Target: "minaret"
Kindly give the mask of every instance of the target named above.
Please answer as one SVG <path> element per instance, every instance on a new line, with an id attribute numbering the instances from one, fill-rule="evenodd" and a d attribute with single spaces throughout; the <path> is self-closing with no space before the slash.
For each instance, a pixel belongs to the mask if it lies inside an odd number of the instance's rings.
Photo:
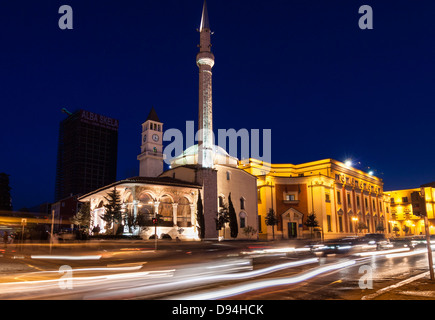
<path id="1" fill-rule="evenodd" d="M 198 152 L 198 163 L 201 167 L 197 172 L 197 180 L 203 187 L 202 191 L 203 207 L 205 230 L 205 239 L 218 239 L 218 233 L 215 220 L 218 207 L 217 170 L 213 169 L 214 161 L 214 143 L 213 132 L 212 109 L 212 68 L 214 65 L 214 56 L 211 52 L 211 34 L 207 9 L 206 1 L 204 1 L 200 29 L 199 27 L 200 37 L 199 53 L 197 55 L 197 64 L 199 68 L 199 113 Z"/>
<path id="2" fill-rule="evenodd" d="M 196 61 L 199 68 L 199 124 L 198 163 L 204 168 L 212 168 L 214 163 L 213 154 L 214 143 L 213 130 L 212 107 L 212 69 L 215 62 L 215 58 L 211 51 L 211 33 L 207 8 L 206 1 L 204 1 L 200 29 L 199 27 L 200 37 L 200 43 L 199 47 L 200 51 L 197 55 Z"/>

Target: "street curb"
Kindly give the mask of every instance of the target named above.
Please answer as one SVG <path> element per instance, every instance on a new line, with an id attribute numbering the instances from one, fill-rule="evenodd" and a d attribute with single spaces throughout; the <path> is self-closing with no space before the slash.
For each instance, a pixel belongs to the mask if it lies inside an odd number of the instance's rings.
<path id="1" fill-rule="evenodd" d="M 407 279 L 395 284 L 381 289 L 372 294 L 367 295 L 362 297 L 361 300 L 371 300 L 379 296 L 392 290 L 413 282 L 422 278 L 426 277 L 430 275 L 429 271 L 428 271 L 421 274 L 415 276 L 411 278 Z"/>

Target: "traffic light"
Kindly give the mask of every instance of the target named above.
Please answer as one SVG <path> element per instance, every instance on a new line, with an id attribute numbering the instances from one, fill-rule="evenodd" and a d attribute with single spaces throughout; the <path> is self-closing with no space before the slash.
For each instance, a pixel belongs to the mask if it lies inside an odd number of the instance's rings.
<path id="1" fill-rule="evenodd" d="M 152 219 L 153 225 L 157 225 L 162 223 L 163 221 L 162 216 L 158 214 L 158 215 L 155 216 L 157 217 Z"/>

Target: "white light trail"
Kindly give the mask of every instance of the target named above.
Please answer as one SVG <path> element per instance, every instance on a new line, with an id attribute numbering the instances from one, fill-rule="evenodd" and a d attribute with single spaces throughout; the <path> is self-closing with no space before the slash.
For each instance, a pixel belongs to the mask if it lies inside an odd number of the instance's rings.
<path id="1" fill-rule="evenodd" d="M 208 300 L 221 299 L 232 296 L 255 290 L 276 286 L 293 284 L 304 281 L 324 273 L 335 270 L 347 267 L 355 264 L 357 262 L 354 260 L 344 262 L 340 263 L 317 268 L 313 270 L 297 276 L 292 277 L 258 281 L 246 284 L 234 286 L 230 288 L 199 294 L 187 296 L 180 296 L 174 298 L 177 300 Z"/>
<path id="2" fill-rule="evenodd" d="M 242 280 L 263 275 L 285 269 L 309 264 L 318 263 L 319 259 L 317 257 L 304 260 L 296 261 L 269 267 L 257 270 L 239 273 L 231 274 L 215 275 L 198 277 L 196 276 L 190 276 L 186 279 L 176 281 L 175 279 L 169 283 L 161 283 L 153 285 L 144 285 L 139 287 L 92 295 L 85 297 L 85 299 L 110 299 L 115 296 L 130 297 L 145 295 L 155 292 L 168 292 L 183 288 L 187 285 L 191 285 L 205 283 L 210 284 L 214 282 L 233 280 Z"/>
<path id="3" fill-rule="evenodd" d="M 101 255 L 80 256 L 68 256 L 50 255 L 31 255 L 31 258 L 34 259 L 53 260 L 72 260 L 76 261 L 83 260 L 97 260 L 101 259 Z"/>
<path id="4" fill-rule="evenodd" d="M 411 250 L 408 248 L 398 248 L 400 249 L 395 249 L 379 251 L 371 252 L 366 252 L 356 253 L 356 255 L 363 257 L 371 256 L 386 255 L 394 253 L 409 251 Z"/>
<path id="5" fill-rule="evenodd" d="M 429 252 L 426 250 L 428 249 L 419 249 L 421 250 L 417 250 L 408 252 L 400 253 L 390 254 L 386 255 L 386 258 L 390 258 L 403 257 L 416 255 Z"/>

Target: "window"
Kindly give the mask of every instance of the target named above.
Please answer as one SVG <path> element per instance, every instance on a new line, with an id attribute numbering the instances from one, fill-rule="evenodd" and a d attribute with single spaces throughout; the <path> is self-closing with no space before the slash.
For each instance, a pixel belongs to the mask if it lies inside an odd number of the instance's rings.
<path id="1" fill-rule="evenodd" d="M 365 198 L 365 206 L 367 210 L 368 208 L 368 200 L 369 199 Z"/>
<path id="2" fill-rule="evenodd" d="M 259 228 L 258 232 L 261 233 L 262 233 L 261 224 L 261 215 L 258 215 L 258 228 Z"/>
<path id="3" fill-rule="evenodd" d="M 240 208 L 241 210 L 245 210 L 245 200 L 242 196 L 242 198 L 240 198 Z"/>
<path id="4" fill-rule="evenodd" d="M 328 192 L 329 193 L 325 193 L 325 200 L 326 202 L 330 202 L 330 193 Z"/>
<path id="5" fill-rule="evenodd" d="M 296 201 L 296 196 L 293 194 L 286 194 L 285 197 L 285 201 Z"/>
<path id="6" fill-rule="evenodd" d="M 240 221 L 240 228 L 245 228 L 246 226 L 246 216 L 247 216 L 245 212 L 241 212 L 239 215 Z"/>
<path id="7" fill-rule="evenodd" d="M 360 198 L 357 194 L 356 199 L 358 209 L 360 206 Z"/>
<path id="8" fill-rule="evenodd" d="M 343 223 L 342 216 L 339 216 L 339 232 L 343 232 Z"/>
<path id="9" fill-rule="evenodd" d="M 351 206 L 351 196 L 348 192 L 347 196 L 347 200 L 348 206 Z"/>
<path id="10" fill-rule="evenodd" d="M 379 209 L 381 213 L 382 211 L 382 203 L 383 202 L 379 201 Z"/>
<path id="11" fill-rule="evenodd" d="M 223 207 L 224 205 L 223 197 L 221 196 L 219 196 L 218 201 L 218 203 L 219 207 Z"/>
<path id="12" fill-rule="evenodd" d="M 395 202 L 394 198 L 391 198 L 390 201 L 391 204 L 395 204 Z"/>
<path id="13" fill-rule="evenodd" d="M 340 191 L 337 191 L 337 203 L 340 204 L 341 204 L 341 195 Z"/>
<path id="14" fill-rule="evenodd" d="M 257 192 L 257 199 L 258 203 L 262 203 L 261 198 L 261 189 L 258 189 Z"/>
<path id="15" fill-rule="evenodd" d="M 227 171 L 226 175 L 227 173 L 227 180 L 229 181 L 231 178 L 231 172 L 229 171 Z"/>
<path id="16" fill-rule="evenodd" d="M 373 198 L 372 202 L 373 206 L 373 210 L 376 210 L 375 200 Z"/>
<path id="17" fill-rule="evenodd" d="M 408 201 L 408 197 L 402 197 L 402 202 L 407 203 Z"/>
<path id="18" fill-rule="evenodd" d="M 328 232 L 332 232 L 331 219 L 331 215 L 327 215 L 327 224 Z"/>

